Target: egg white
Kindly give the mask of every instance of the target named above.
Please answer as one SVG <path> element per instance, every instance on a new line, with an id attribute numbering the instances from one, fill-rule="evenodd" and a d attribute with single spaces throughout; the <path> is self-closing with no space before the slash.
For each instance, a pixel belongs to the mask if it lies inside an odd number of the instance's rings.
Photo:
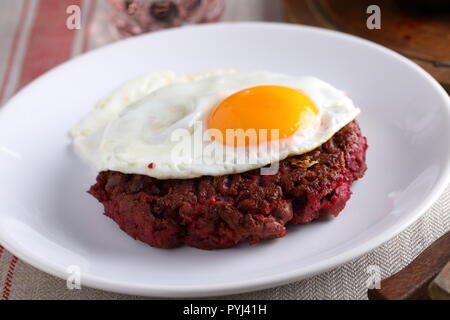
<path id="1" fill-rule="evenodd" d="M 279 161 L 291 155 L 301 154 L 316 148 L 328 140 L 338 131 L 358 115 L 359 111 L 345 93 L 314 77 L 296 77 L 262 71 L 248 72 L 221 71 L 190 76 L 176 74 L 171 72 L 153 73 L 140 77 L 127 83 L 100 102 L 92 113 L 71 130 L 75 151 L 99 171 L 111 170 L 133 174 L 141 174 L 161 179 L 185 179 L 208 175 L 219 175 L 232 174 L 262 167 Z M 205 141 L 206 119 L 213 108 L 228 96 L 243 89 L 261 85 L 275 85 L 284 86 L 300 90 L 309 96 L 319 110 L 319 114 L 312 126 L 287 138 L 272 143 L 265 148 L 257 147 L 226 147 L 216 141 Z M 178 139 L 174 139 L 174 133 L 178 133 Z M 155 164 L 149 169 L 149 163 Z"/>

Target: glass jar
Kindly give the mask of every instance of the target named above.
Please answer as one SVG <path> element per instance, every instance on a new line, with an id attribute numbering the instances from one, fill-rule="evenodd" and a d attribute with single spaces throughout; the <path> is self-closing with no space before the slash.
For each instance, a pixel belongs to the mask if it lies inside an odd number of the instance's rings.
<path id="1" fill-rule="evenodd" d="M 224 0 L 109 0 L 112 7 L 112 24 L 122 37 L 126 37 L 141 34 L 141 33 L 153 31 L 190 24 L 212 22 L 218 21 L 222 18 L 224 10 Z"/>

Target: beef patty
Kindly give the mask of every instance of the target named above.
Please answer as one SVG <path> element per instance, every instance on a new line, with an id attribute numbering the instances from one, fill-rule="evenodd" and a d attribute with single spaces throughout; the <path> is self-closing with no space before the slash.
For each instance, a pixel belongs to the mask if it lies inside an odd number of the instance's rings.
<path id="1" fill-rule="evenodd" d="M 287 158 L 279 163 L 279 172 L 273 175 L 260 175 L 260 170 L 254 170 L 243 173 L 220 176 L 206 176 L 184 180 L 176 179 L 160 180 L 143 175 L 106 171 L 99 173 L 96 184 L 88 191 L 104 205 L 105 215 L 113 219 L 129 235 L 153 246 L 163 248 L 171 248 L 186 245 L 204 249 L 212 249 L 233 247 L 240 242 L 247 240 L 252 244 L 262 240 L 283 237 L 286 232 L 286 223 L 299 224 L 308 223 L 325 215 L 337 216 L 344 207 L 351 194 L 350 188 L 353 181 L 362 177 L 366 169 L 365 156 L 367 141 L 362 135 L 357 123 L 353 121 L 340 130 L 328 141 L 319 147 L 305 154 Z"/>

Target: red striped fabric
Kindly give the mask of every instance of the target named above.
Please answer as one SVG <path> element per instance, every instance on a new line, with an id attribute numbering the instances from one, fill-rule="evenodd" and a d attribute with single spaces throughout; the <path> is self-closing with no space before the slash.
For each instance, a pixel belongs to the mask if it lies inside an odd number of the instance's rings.
<path id="1" fill-rule="evenodd" d="M 11 71 L 13 61 L 17 48 L 19 37 L 22 29 L 20 26 L 20 22 L 15 31 L 11 50 L 10 51 L 7 63 L 7 67 L 3 81 L 1 82 L 0 91 L 0 101 L 4 94 L 5 89 L 8 82 Z M 23 6 L 22 7 L 20 17 L 20 21 L 24 21 L 26 15 L 29 8 L 29 1 L 25 1 Z"/>
<path id="2" fill-rule="evenodd" d="M 9 265 L 9 266 L 5 282 L 3 289 L 2 300 L 8 300 L 11 292 L 11 287 L 14 276 L 14 272 L 18 259 L 16 256 L 13 256 Z"/>
<path id="3" fill-rule="evenodd" d="M 40 0 L 35 6 L 31 6 L 30 0 L 24 0 L 24 4 L 22 8 L 20 21 L 25 23 L 18 23 L 8 58 L 6 70 L 0 86 L 0 102 L 4 97 L 6 88 L 14 84 L 9 83 L 14 76 L 20 76 L 13 90 L 15 92 L 45 72 L 71 58 L 76 31 L 67 29 L 66 24 L 68 16 L 66 12 L 67 7 L 71 5 L 79 5 L 83 10 L 85 16 L 81 16 L 82 26 L 82 51 L 87 50 L 88 39 L 90 27 L 94 14 L 95 4 L 95 0 Z M 14 287 L 14 272 L 19 259 L 13 255 L 9 263 L 3 288 L 1 298 L 3 300 L 8 300 Z M 20 38 L 26 35 L 28 36 L 25 43 L 25 53 L 19 69 L 19 75 L 13 73 L 13 65 L 19 58 L 18 46 Z M 24 30 L 26 17 L 30 15 L 32 8 L 35 10 L 30 30 Z M 5 249 L 0 244 L 0 260 Z M 84 4 L 88 8 L 82 8 Z"/>
<path id="4" fill-rule="evenodd" d="M 63 0 L 53 1 L 45 0 L 40 2 L 37 13 L 36 19 L 31 32 L 28 44 L 28 49 L 25 56 L 19 83 L 18 88 L 19 89 L 46 71 L 70 58 L 71 55 L 72 45 L 75 34 L 74 30 L 67 29 L 66 24 L 67 17 L 66 10 L 68 6 L 73 5 L 81 6 L 81 0 Z M 40 64 L 35 62 L 40 60 Z"/>

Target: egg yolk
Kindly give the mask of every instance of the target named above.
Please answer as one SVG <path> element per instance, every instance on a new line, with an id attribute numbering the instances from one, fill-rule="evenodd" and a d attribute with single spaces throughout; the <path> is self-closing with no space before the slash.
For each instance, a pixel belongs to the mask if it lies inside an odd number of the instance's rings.
<path id="1" fill-rule="evenodd" d="M 233 129 L 235 133 L 239 129 L 246 131 L 253 128 L 256 133 L 256 144 L 266 141 L 270 141 L 274 139 L 282 139 L 287 138 L 296 132 L 310 126 L 313 122 L 318 113 L 318 111 L 311 99 L 299 90 L 281 86 L 269 85 L 248 88 L 233 94 L 228 97 L 216 106 L 209 116 L 207 122 L 208 129 L 218 129 L 221 134 L 219 138 L 214 135 L 214 139 L 220 143 L 232 146 L 255 145 L 255 139 L 241 139 L 227 135 L 227 129 Z M 278 130 L 278 135 L 273 136 L 271 133 L 273 129 Z"/>

